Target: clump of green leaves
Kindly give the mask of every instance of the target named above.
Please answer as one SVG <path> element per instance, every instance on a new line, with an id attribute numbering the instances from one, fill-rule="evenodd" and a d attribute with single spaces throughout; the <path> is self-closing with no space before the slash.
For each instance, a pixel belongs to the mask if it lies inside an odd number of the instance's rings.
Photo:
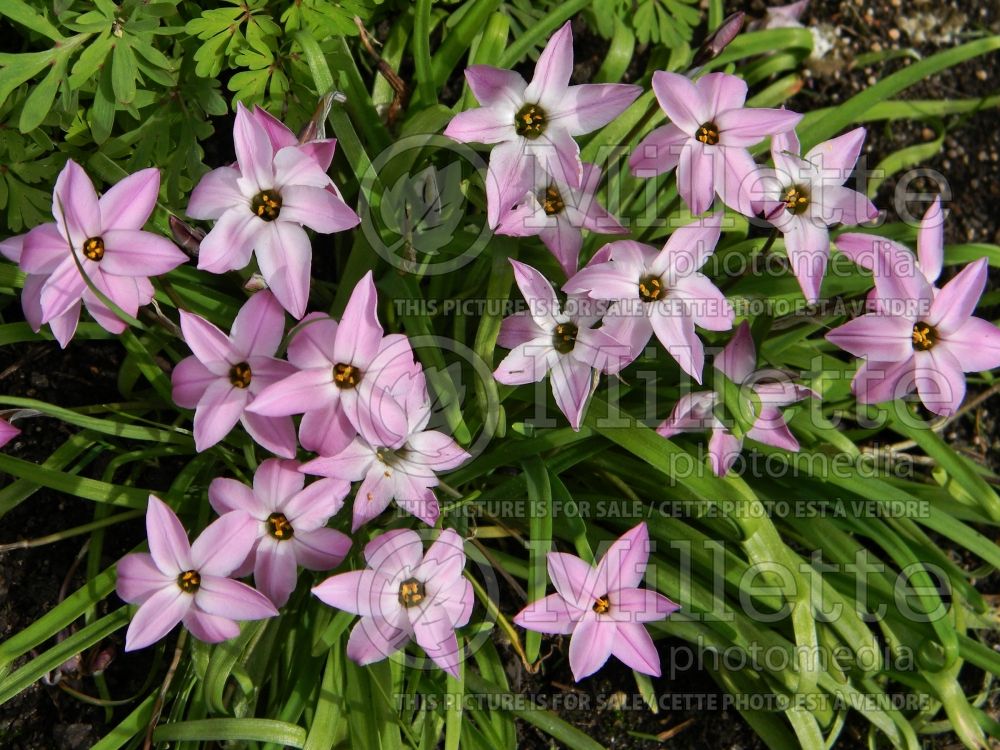
<path id="1" fill-rule="evenodd" d="M 0 5 L 0 34 L 21 40 L 21 49 L 0 54 L 0 177 L 0 209 L 8 235 L 39 223 L 48 208 L 52 182 L 68 156 L 89 162 L 94 172 L 117 179 L 123 172 L 153 165 L 161 167 L 168 203 L 178 205 L 206 168 L 204 144 L 215 132 L 210 118 L 227 114 L 227 100 L 263 105 L 293 123 L 304 123 L 315 105 L 316 93 L 309 68 L 303 60 L 298 34 L 328 43 L 334 35 L 358 35 L 355 17 L 365 24 L 381 0 L 354 0 L 344 3 L 315 0 L 291 3 L 268 0 L 227 0 L 198 3 L 175 0 L 148 3 L 141 0 L 45 3 L 40 0 L 5 0 Z"/>
<path id="2" fill-rule="evenodd" d="M 652 43 L 674 48 L 691 41 L 694 29 L 701 21 L 702 17 L 697 0 L 641 0 L 637 2 L 630 0 L 594 0 L 593 11 L 597 29 L 605 37 L 613 37 L 616 20 L 621 21 L 633 31 L 638 41 L 643 44 Z"/>

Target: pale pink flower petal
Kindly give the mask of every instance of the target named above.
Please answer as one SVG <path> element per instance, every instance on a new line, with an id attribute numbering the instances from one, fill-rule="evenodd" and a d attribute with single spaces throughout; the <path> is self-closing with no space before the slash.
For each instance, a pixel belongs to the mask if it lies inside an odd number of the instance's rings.
<path id="1" fill-rule="evenodd" d="M 248 433 L 254 441 L 269 451 L 284 458 L 294 458 L 296 454 L 297 442 L 294 422 L 291 417 L 267 417 L 245 411 L 241 417 L 241 422 Z"/>
<path id="2" fill-rule="evenodd" d="M 18 263 L 21 270 L 29 274 L 50 274 L 69 257 L 70 247 L 67 239 L 61 235 L 53 222 L 37 226 L 26 234 L 21 236 L 21 247 L 14 258 L 11 254 L 13 245 L 9 245 L 5 256 Z"/>
<path id="3" fill-rule="evenodd" d="M 655 333 L 660 343 L 678 363 L 678 365 L 698 383 L 702 383 L 702 373 L 704 366 L 704 347 L 695 330 L 694 323 L 691 318 L 676 311 L 675 305 L 675 311 L 661 314 L 655 314 L 650 318 Z"/>
<path id="4" fill-rule="evenodd" d="M 150 495 L 148 501 L 146 520 L 147 537 L 152 557 L 158 568 L 167 576 L 175 576 L 184 571 L 192 568 L 192 557 L 187 535 L 175 513 L 157 497 Z"/>
<path id="5" fill-rule="evenodd" d="M 306 411 L 302 417 L 299 430 L 299 439 L 303 448 L 324 457 L 339 455 L 349 445 L 357 433 L 357 429 L 351 423 L 338 400 L 331 405 Z"/>
<path id="6" fill-rule="evenodd" d="M 594 382 L 593 369 L 590 365 L 563 356 L 552 365 L 550 377 L 553 395 L 558 406 L 568 420 L 573 429 L 578 430 L 581 424 L 583 413 Z"/>
<path id="7" fill-rule="evenodd" d="M 557 122 L 566 128 L 570 135 L 580 135 L 592 132 L 606 125 L 626 110 L 641 93 L 641 87 L 626 84 L 584 84 L 568 87 L 565 92 L 559 95 L 557 105 L 550 114 L 550 121 Z"/>
<path id="8" fill-rule="evenodd" d="M 549 110 L 555 105 L 568 86 L 573 66 L 573 40 L 570 22 L 566 22 L 549 39 L 545 47 L 540 54 L 536 63 L 534 75 L 525 92 L 525 99 L 540 102 Z"/>
<path id="9" fill-rule="evenodd" d="M 616 592 L 623 588 L 631 589 L 637 587 L 641 582 L 644 575 L 650 552 L 650 541 L 646 523 L 639 523 L 624 534 L 611 545 L 599 562 L 595 574 L 596 581 L 595 585 L 607 592 Z"/>
<path id="10" fill-rule="evenodd" d="M 602 594 L 592 591 L 593 567 L 574 555 L 556 552 L 549 552 L 546 557 L 548 574 L 556 590 L 565 600 L 578 609 L 583 610 L 589 609 L 593 599 Z"/>
<path id="11" fill-rule="evenodd" d="M 378 612 L 383 591 L 389 584 L 387 577 L 374 568 L 360 571 L 351 571 L 330 577 L 312 589 L 312 593 L 328 605 L 357 615 L 370 616 Z"/>
<path id="12" fill-rule="evenodd" d="M 912 355 L 895 362 L 887 362 L 868 359 L 862 363 L 852 381 L 852 391 L 861 403 L 879 403 L 900 398 L 912 391 L 914 386 L 913 378 L 915 359 Z"/>
<path id="13" fill-rule="evenodd" d="M 489 107 L 495 104 L 504 104 L 515 109 L 518 105 L 515 95 L 522 95 L 527 85 L 523 78 L 516 72 L 497 68 L 486 65 L 472 65 L 465 69 L 465 78 L 473 94 L 479 103 L 485 107 Z M 445 133 L 452 137 L 456 137 L 446 130 Z"/>
<path id="14" fill-rule="evenodd" d="M 508 140 L 511 128 L 511 114 L 505 109 L 482 107 L 476 109 L 468 110 L 455 115 L 449 123 L 444 134 L 461 142 L 475 142 L 489 144 L 500 143 Z"/>
<path id="15" fill-rule="evenodd" d="M 222 213 L 212 230 L 202 239 L 199 249 L 198 268 L 212 273 L 222 273 L 243 268 L 249 264 L 254 245 L 260 230 L 258 221 L 248 206 L 231 208 Z"/>
<path id="16" fill-rule="evenodd" d="M 719 112 L 715 117 L 714 123 L 719 127 L 720 143 L 724 146 L 747 147 L 755 145 L 771 134 L 791 130 L 802 118 L 801 114 L 782 109 L 752 108 L 742 108 Z"/>
<path id="17" fill-rule="evenodd" d="M 688 140 L 681 152 L 679 159 L 676 177 L 678 190 L 691 210 L 692 214 L 702 214 L 712 206 L 716 187 L 715 181 L 716 161 L 723 158 L 720 152 L 695 141 Z"/>
<path id="18" fill-rule="evenodd" d="M 747 431 L 746 437 L 762 443 L 783 449 L 788 451 L 797 452 L 800 447 L 798 441 L 788 428 L 783 416 L 779 409 L 769 406 L 765 406 L 761 410 L 751 429 Z"/>
<path id="19" fill-rule="evenodd" d="M 353 661 L 362 666 L 385 659 L 403 647 L 408 641 L 410 637 L 407 631 L 393 626 L 382 620 L 376 620 L 369 618 L 362 618 L 351 631 L 346 648 L 346 655 Z"/>
<path id="20" fill-rule="evenodd" d="M 670 438 L 682 432 L 706 430 L 718 425 L 718 421 L 714 415 L 713 411 L 716 401 L 715 393 L 708 391 L 700 391 L 686 394 L 679 399 L 670 415 L 657 429 L 657 433 L 666 438 Z"/>
<path id="21" fill-rule="evenodd" d="M 618 625 L 615 637 L 612 643 L 611 654 L 615 656 L 625 664 L 638 672 L 656 677 L 660 677 L 660 665 L 659 656 L 654 643 L 646 629 L 639 624 L 627 623 Z"/>
<path id="22" fill-rule="evenodd" d="M 878 314 L 867 314 L 851 320 L 827 334 L 826 339 L 856 356 L 861 356 L 886 361 L 900 361 L 912 355 L 912 323 L 905 318 Z"/>
<path id="23" fill-rule="evenodd" d="M 257 620 L 278 615 L 277 610 L 270 600 L 261 593 L 247 585 L 229 578 L 213 575 L 202 575 L 200 587 L 194 595 L 194 600 L 198 608 L 209 614 L 236 620 Z"/>
<path id="24" fill-rule="evenodd" d="M 814 303 L 819 299 L 821 283 L 825 274 L 829 250 L 829 235 L 826 226 L 819 226 L 807 220 L 790 222 L 788 231 L 784 235 L 786 247 L 792 269 L 798 280 L 803 294 L 807 302 Z"/>
<path id="25" fill-rule="evenodd" d="M 257 259 L 261 272 L 277 300 L 297 319 L 303 316 L 308 303 L 312 255 L 312 245 L 302 225 L 288 221 L 274 221 L 256 236 Z"/>
<path id="26" fill-rule="evenodd" d="M 284 336 L 284 311 L 272 293 L 265 290 L 254 294 L 243 305 L 234 320 L 231 330 L 231 340 L 233 348 L 246 355 L 253 353 L 266 356 L 274 356 Z"/>
<path id="27" fill-rule="evenodd" d="M 650 177 L 665 173 L 677 167 L 681 154 L 689 137 L 687 133 L 673 123 L 657 128 L 647 135 L 631 154 L 629 159 L 629 163 L 632 174 L 642 177 Z"/>
<path id="28" fill-rule="evenodd" d="M 237 162 L 243 178 L 251 182 L 256 190 L 266 190 L 274 187 L 273 153 L 266 130 L 255 122 L 251 114 L 242 104 L 238 102 L 233 134 Z"/>
<path id="29" fill-rule="evenodd" d="M 747 83 L 737 76 L 719 72 L 705 74 L 695 82 L 695 87 L 700 93 L 706 102 L 709 111 L 719 113 L 729 110 L 739 109 L 744 107 L 748 91 Z"/>
<path id="30" fill-rule="evenodd" d="M 918 255 L 921 268 L 929 282 L 933 284 L 939 278 L 943 264 L 944 240 L 944 213 L 942 208 L 940 195 L 938 196 L 923 216 L 918 233 L 917 239 Z"/>
<path id="31" fill-rule="evenodd" d="M 860 127 L 834 138 L 820 143 L 813 147 L 804 157 L 805 161 L 812 163 L 824 171 L 833 172 L 841 181 L 846 180 L 852 171 L 860 155 L 866 135 L 866 128 Z"/>
<path id="32" fill-rule="evenodd" d="M 708 120 L 712 113 L 701 91 L 686 77 L 676 73 L 655 70 L 652 77 L 652 89 L 662 109 L 676 126 L 687 133 L 692 133 Z"/>
<path id="33" fill-rule="evenodd" d="M 425 610 L 420 617 L 414 618 L 413 623 L 414 639 L 421 648 L 425 651 L 429 658 L 443 670 L 457 678 L 459 674 L 459 649 L 454 627 L 442 607 L 442 611 L 431 614 Z"/>
<path id="34" fill-rule="evenodd" d="M 345 558 L 352 544 L 350 537 L 334 529 L 324 527 L 308 531 L 297 533 L 290 543 L 294 546 L 297 563 L 310 570 L 321 571 L 333 569 Z"/>
<path id="35" fill-rule="evenodd" d="M 86 239 L 100 235 L 102 227 L 101 216 L 97 193 L 88 175 L 74 160 L 70 159 L 58 176 L 53 193 L 52 213 L 61 233 L 74 248 L 81 246 Z"/>
<path id="36" fill-rule="evenodd" d="M 193 605 L 193 597 L 182 591 L 178 586 L 173 585 L 162 588 L 150 597 L 141 605 L 130 623 L 126 633 L 125 652 L 141 649 L 163 638 L 180 622 Z"/>
<path id="37" fill-rule="evenodd" d="M 587 612 L 575 628 L 571 637 L 569 651 L 570 664 L 574 680 L 578 682 L 596 672 L 607 660 L 611 654 L 618 631 L 617 626 L 612 622 L 602 620 L 592 612 Z"/>
<path id="38" fill-rule="evenodd" d="M 964 267 L 957 275 L 942 287 L 934 299 L 926 320 L 945 336 L 961 328 L 971 316 L 985 289 L 988 271 L 987 258 L 981 258 Z"/>
<path id="39" fill-rule="evenodd" d="M 317 187 L 301 185 L 290 185 L 282 189 L 282 200 L 281 217 L 289 222 L 296 222 L 304 225 L 317 232 L 325 234 L 342 231 L 357 226 L 360 222 L 358 215 L 345 204 L 343 200 L 327 190 Z"/>
<path id="40" fill-rule="evenodd" d="M 493 149 L 488 167 L 486 178 L 488 224 L 492 229 L 498 225 L 501 215 L 523 196 L 530 187 L 531 181 L 531 171 L 525 157 L 525 145 L 520 140 L 501 143 Z"/>
<path id="41" fill-rule="evenodd" d="M 731 381 L 737 384 L 743 383 L 751 374 L 757 365 L 756 351 L 751 334 L 749 323 L 745 320 L 737 328 L 735 333 L 721 353 L 715 358 L 714 367 L 722 371 Z"/>
<path id="42" fill-rule="evenodd" d="M 285 124 L 257 104 L 250 113 L 253 120 L 257 122 L 265 131 L 271 144 L 272 150 L 276 152 L 282 148 L 297 145 L 298 140 L 294 133 Z"/>
<path id="43" fill-rule="evenodd" d="M 513 349 L 526 342 L 544 336 L 545 332 L 534 320 L 528 310 L 515 313 L 502 320 L 497 340 L 497 345 L 509 349 Z"/>
<path id="44" fill-rule="evenodd" d="M 255 552 L 254 583 L 265 596 L 277 607 L 284 606 L 295 587 L 297 579 L 297 566 L 295 549 L 291 544 L 265 536 L 261 538 Z"/>
<path id="45" fill-rule="evenodd" d="M 252 548 L 256 539 L 255 533 L 256 521 L 248 513 L 241 511 L 234 511 L 222 515 L 207 527 L 191 545 L 191 557 L 192 567 L 207 575 L 216 577 L 228 575 L 242 564 Z"/>
<path id="46" fill-rule="evenodd" d="M 119 597 L 129 603 L 143 602 L 159 590 L 176 582 L 176 575 L 168 575 L 162 572 L 156 565 L 151 555 L 147 553 L 133 553 L 123 558 L 117 565 L 116 591 Z"/>
<path id="47" fill-rule="evenodd" d="M 642 623 L 661 620 L 678 610 L 679 606 L 661 594 L 652 590 L 635 588 L 624 588 L 617 591 L 612 598 L 612 611 L 616 620 L 622 622 Z"/>
<path id="48" fill-rule="evenodd" d="M 914 379 L 920 399 L 928 409 L 941 416 L 951 416 L 960 407 L 965 395 L 966 385 L 962 364 L 957 361 L 953 355 L 944 348 L 938 346 L 926 352 L 917 352 L 914 358 Z"/>
<path id="49" fill-rule="evenodd" d="M 275 505 L 275 509 L 280 509 L 293 524 L 296 531 L 312 531 L 325 525 L 328 519 L 340 511 L 344 504 L 344 500 L 350 490 L 350 482 L 329 477 L 312 482 L 303 489 L 285 496 L 281 503 Z M 295 464 L 297 472 L 302 468 L 295 462 L 286 462 L 290 465 Z M 299 472 L 299 476 L 304 478 L 303 474 Z"/>
<path id="50" fill-rule="evenodd" d="M 731 433 L 722 429 L 714 429 L 709 442 L 709 457 L 713 472 L 717 476 L 722 477 L 726 475 L 739 455 L 742 447 L 742 441 Z"/>
<path id="51" fill-rule="evenodd" d="M 250 217 L 250 201 L 244 198 L 238 184 L 240 173 L 238 169 L 229 166 L 216 168 L 202 177 L 192 192 L 186 211 L 187 215 L 192 218 L 217 220 L 234 206 L 244 203 L 248 221 Z"/>
<path id="52" fill-rule="evenodd" d="M 1000 328 L 988 321 L 971 316 L 957 329 L 941 337 L 940 346 L 946 349 L 962 366 L 963 370 L 970 372 L 985 371 L 1000 367 Z"/>
<path id="53" fill-rule="evenodd" d="M 247 390 L 237 388 L 225 380 L 216 378 L 198 401 L 194 419 L 194 434 L 197 451 L 202 452 L 216 444 L 226 436 L 239 421 L 246 407 L 248 396 Z"/>
<path id="54" fill-rule="evenodd" d="M 137 230 L 142 228 L 155 208 L 160 184 L 160 172 L 155 167 L 141 170 L 126 177 L 107 190 L 98 200 L 102 224 L 106 232 L 108 228 Z"/>
<path id="55" fill-rule="evenodd" d="M 248 486 L 234 479 L 218 477 L 212 480 L 209 486 L 208 495 L 211 506 L 220 516 L 232 511 L 241 510 L 258 519 L 266 518 L 269 511 L 267 507 Z"/>
<path id="56" fill-rule="evenodd" d="M 191 356 L 184 359 L 175 366 L 171 374 L 172 384 L 172 397 L 175 403 L 184 408 L 194 409 L 210 385 L 216 381 L 218 376 L 212 372 L 195 356 Z"/>
<path id="57" fill-rule="evenodd" d="M 377 293 L 370 270 L 357 284 L 346 306 L 342 317 L 338 336 L 334 344 L 333 357 L 335 362 L 350 363 L 365 367 L 374 359 L 382 339 L 383 331 L 377 316 Z"/>
<path id="58" fill-rule="evenodd" d="M 566 600 L 561 594 L 555 593 L 531 603 L 513 618 L 514 623 L 524 628 L 547 634 L 567 635 L 573 632 L 577 622 L 583 615 L 583 610 L 571 609 Z"/>
<path id="59" fill-rule="evenodd" d="M 336 388 L 333 383 L 331 372 L 314 369 L 300 371 L 270 386 L 256 396 L 247 409 L 251 412 L 267 416 L 287 416 L 293 414 L 305 413 L 339 398 Z"/>
<path id="60" fill-rule="evenodd" d="M 238 622 L 229 618 L 216 615 L 209 614 L 200 610 L 196 607 L 191 607 L 182 620 L 182 624 L 198 639 L 207 643 L 219 643 L 234 638 L 240 634 L 240 628 Z"/>
<path id="61" fill-rule="evenodd" d="M 854 225 L 873 220 L 878 217 L 878 209 L 868 198 L 858 191 L 842 186 L 832 185 L 823 188 L 823 210 L 821 216 L 822 220 L 829 225 L 837 224 Z"/>

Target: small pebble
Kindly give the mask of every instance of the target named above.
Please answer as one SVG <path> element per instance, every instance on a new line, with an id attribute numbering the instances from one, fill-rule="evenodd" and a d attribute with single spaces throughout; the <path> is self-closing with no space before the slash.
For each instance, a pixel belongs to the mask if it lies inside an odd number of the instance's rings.
<path id="1" fill-rule="evenodd" d="M 900 37 L 900 32 L 897 28 L 893 28 L 888 31 L 888 37 L 894 41 L 898 40 Z"/>

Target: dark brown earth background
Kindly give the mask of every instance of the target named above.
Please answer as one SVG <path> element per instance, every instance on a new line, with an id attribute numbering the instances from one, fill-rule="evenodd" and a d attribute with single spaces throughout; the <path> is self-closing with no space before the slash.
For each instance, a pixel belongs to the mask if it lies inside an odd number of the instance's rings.
<path id="1" fill-rule="evenodd" d="M 788 106 L 801 112 L 842 101 L 912 61 L 901 57 L 869 68 L 852 65 L 859 54 L 911 47 L 922 57 L 987 33 L 1000 33 L 1000 4 L 995 0 L 871 0 L 813 0 L 802 22 L 815 28 L 830 48 L 822 58 L 810 60 L 803 89 Z M 513 687 L 533 694 L 581 696 L 588 710 L 564 710 L 562 716 L 610 748 L 749 749 L 764 747 L 736 711 L 662 711 L 656 715 L 633 704 L 634 683 L 630 672 L 613 661 L 596 676 L 575 686 L 562 658 L 553 660 L 541 677 L 511 671 Z M 947 242 L 1000 242 L 1000 184 L 995 177 L 1000 163 L 1000 121 L 995 110 L 946 119 L 947 134 L 942 152 L 923 165 L 946 177 L 953 195 L 946 232 Z M 63 352 L 52 342 L 0 348 L 0 391 L 71 407 L 120 400 L 116 380 L 123 350 L 116 342 L 74 342 Z M 132 708 L 118 708 L 109 723 L 105 708 L 87 704 L 60 687 L 37 684 L 0 708 L 0 749 L 9 750 L 85 750 Z M 38 548 L 0 553 L 0 641 L 28 626 L 84 582 L 83 565 L 76 562 L 86 553 L 83 536 Z M 43 489 L 5 516 L 0 532 L 0 545 L 36 538 L 92 521 L 93 506 Z M 1000 85 L 1000 56 L 994 55 L 964 64 L 906 91 L 904 98 L 965 98 L 996 94 Z M 947 429 L 946 437 L 959 449 L 1000 466 L 997 419 L 1000 397 L 994 396 Z M 112 659 L 104 674 L 110 696 L 118 700 L 140 691 L 152 667 L 150 655 L 121 655 L 121 632 L 103 647 Z M 73 431 L 54 419 L 21 419 L 22 434 L 6 450 L 16 457 L 43 462 Z M 871 126 L 866 151 L 869 167 L 899 148 L 933 140 L 937 133 L 921 123 L 897 122 Z M 706 672 L 671 670 L 671 651 L 682 644 L 664 641 L 660 647 L 665 676 L 654 684 L 661 695 L 722 695 Z M 105 541 L 103 568 L 144 538 L 142 523 L 138 520 L 117 526 Z M 578 71 L 582 78 L 602 59 L 607 44 L 575 25 Z M 63 686 L 87 695 L 98 695 L 87 665 L 62 677 Z M 167 486 L 172 467 L 156 463 L 136 482 L 142 486 Z M 765 17 L 764 2 L 727 3 L 727 11 L 745 10 L 752 21 Z M 888 180 L 875 200 L 895 220 L 893 198 L 896 180 Z M 551 748 L 549 739 L 522 725 L 522 747 Z M 866 739 L 848 725 L 837 748 L 867 748 Z M 936 193 L 941 187 L 931 173 L 912 187 Z M 112 456 L 98 457 L 87 472 L 96 477 Z M 953 736 L 935 737 L 933 747 L 959 747 Z M 969 670 L 969 691 L 981 688 L 981 675 Z M 613 704 L 624 696 L 632 710 L 618 710 Z M 984 593 L 996 593 L 996 580 L 986 580 Z M 17 319 L 16 304 L 4 312 L 6 320 Z M 995 319 L 1000 312 L 993 306 L 981 314 Z M 656 742 L 635 737 L 635 732 L 661 738 Z M 995 271 L 989 289 L 1000 287 Z"/>

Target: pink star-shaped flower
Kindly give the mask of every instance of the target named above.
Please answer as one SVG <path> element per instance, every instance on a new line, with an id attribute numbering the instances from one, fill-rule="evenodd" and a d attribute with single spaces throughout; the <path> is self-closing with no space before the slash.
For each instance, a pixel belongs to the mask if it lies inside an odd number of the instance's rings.
<path id="1" fill-rule="evenodd" d="M 284 311 L 270 291 L 262 291 L 253 295 L 243 306 L 235 318 L 229 337 L 204 318 L 186 311 L 180 311 L 181 327 L 185 341 L 194 353 L 177 364 L 172 373 L 174 402 L 183 407 L 195 409 L 194 434 L 197 451 L 203 451 L 222 440 L 239 421 L 255 441 L 272 452 L 287 458 L 294 458 L 297 447 L 292 417 L 269 417 L 249 412 L 246 408 L 264 388 L 296 372 L 294 366 L 274 356 L 284 336 Z"/>
<path id="2" fill-rule="evenodd" d="M 598 84 L 568 85 L 573 69 L 572 29 L 567 21 L 551 38 L 540 55 L 530 85 L 516 72 L 483 65 L 471 65 L 465 72 L 467 82 L 481 107 L 456 114 L 444 133 L 458 141 L 498 144 L 492 151 L 487 178 L 488 221 L 495 228 L 501 215 L 531 187 L 531 172 L 536 158 L 549 173 L 562 175 L 570 187 L 579 188 L 583 181 L 583 167 L 575 137 L 601 128 L 624 111 L 642 91 L 638 86 L 623 84 Z"/>
<path id="3" fill-rule="evenodd" d="M 695 215 L 710 209 L 716 192 L 727 206 L 750 217 L 754 214 L 749 190 L 756 177 L 757 167 L 748 149 L 769 136 L 794 129 L 802 115 L 781 109 L 746 108 L 747 83 L 738 77 L 723 73 L 710 73 L 693 82 L 678 73 L 655 71 L 652 80 L 652 87 L 658 101 L 671 122 L 652 131 L 636 148 L 630 158 L 630 166 L 634 175 L 650 177 L 677 169 L 677 189 Z"/>
<path id="4" fill-rule="evenodd" d="M 194 219 L 216 219 L 216 224 L 201 241 L 198 268 L 214 273 L 245 268 L 254 252 L 262 275 L 280 303 L 297 319 L 304 315 L 309 296 L 312 250 L 311 243 L 303 225 L 323 234 L 341 231 L 356 226 L 360 219 L 329 186 L 331 182 L 322 165 L 326 157 L 319 153 L 327 144 L 317 141 L 307 147 L 289 144 L 275 150 L 275 146 L 285 142 L 276 128 L 266 128 L 260 116 L 255 117 L 239 103 L 234 128 L 234 137 L 237 165 L 217 168 L 203 177 L 192 194 L 186 213 Z"/>
<path id="5" fill-rule="evenodd" d="M 179 519 L 165 503 L 151 494 L 147 510 L 146 523 L 150 553 L 134 553 L 125 556 L 117 565 L 117 593 L 123 600 L 140 605 L 127 630 L 125 651 L 132 651 L 145 647 L 163 638 L 180 622 L 198 639 L 211 643 L 221 642 L 239 635 L 239 621 L 263 619 L 277 614 L 277 610 L 262 593 L 229 577 L 244 560 L 255 542 L 254 520 L 243 510 L 225 514 L 211 524 L 190 544 Z"/>
<path id="6" fill-rule="evenodd" d="M 557 592 L 530 604 L 513 619 L 516 624 L 526 629 L 549 634 L 570 634 L 569 659 L 574 678 L 577 682 L 594 673 L 613 655 L 636 671 L 653 676 L 660 676 L 659 654 L 643 623 L 665 619 L 680 607 L 659 593 L 638 587 L 643 578 L 651 550 L 646 523 L 640 523 L 614 542 L 595 567 L 571 554 L 551 552 L 547 555 L 548 574 Z"/>
<path id="7" fill-rule="evenodd" d="M 164 274 L 185 262 L 188 258 L 167 238 L 141 230 L 155 207 L 160 183 L 159 171 L 152 167 L 128 176 L 99 197 L 89 177 L 75 161 L 69 159 L 57 179 L 53 195 L 53 215 L 57 221 L 38 226 L 26 234 L 5 241 L 0 248 L 5 256 L 20 263 L 21 270 L 28 274 L 22 295 L 22 306 L 27 320 L 34 330 L 48 323 L 60 345 L 65 347 L 76 331 L 82 303 L 104 329 L 117 334 L 125 331 L 126 323 L 87 285 L 87 277 L 97 290 L 131 317 L 152 300 L 154 291 L 148 277 Z"/>
<path id="8" fill-rule="evenodd" d="M 350 487 L 348 482 L 336 479 L 323 479 L 306 486 L 299 462 L 269 458 L 262 463 L 254 475 L 252 488 L 233 479 L 215 478 L 209 486 L 209 501 L 220 516 L 233 511 L 244 511 L 256 521 L 255 542 L 237 571 L 241 573 L 253 571 L 255 585 L 279 608 L 286 603 L 296 584 L 298 566 L 317 571 L 331 570 L 343 560 L 351 546 L 351 539 L 337 530 L 326 527 L 328 520 L 340 510 Z"/>
<path id="9" fill-rule="evenodd" d="M 736 385 L 751 389 L 759 399 L 761 406 L 746 437 L 759 442 L 794 452 L 799 450 L 799 443 L 789 429 L 780 408 L 816 394 L 810 389 L 790 382 L 783 373 L 766 370 L 755 372 L 757 358 L 748 322 L 744 321 L 737 329 L 734 336 L 715 360 L 714 366 Z M 742 450 L 743 438 L 735 436 L 715 414 L 719 399 L 717 393 L 710 391 L 688 393 L 679 399 L 671 414 L 657 429 L 658 434 L 668 438 L 680 433 L 710 429 L 709 456 L 713 471 L 718 476 L 725 476 Z"/>
<path id="10" fill-rule="evenodd" d="M 332 576 L 311 590 L 325 604 L 362 616 L 350 634 L 347 646 L 347 656 L 362 665 L 386 659 L 413 639 L 433 662 L 453 676 L 458 677 L 459 649 L 455 629 L 468 623 L 473 607 L 472 585 L 463 576 L 466 558 L 461 537 L 453 530 L 443 530 L 424 555 L 421 538 L 412 530 L 400 529 L 380 534 L 365 547 L 364 556 L 369 568 Z"/>
<path id="11" fill-rule="evenodd" d="M 606 245 L 595 259 L 609 259 L 590 263 L 564 285 L 563 290 L 571 294 L 587 293 L 592 298 L 615 302 L 605 318 L 607 332 L 629 347 L 634 360 L 654 333 L 682 369 L 700 383 L 704 362 L 704 347 L 695 330 L 695 324 L 712 331 L 730 330 L 735 315 L 724 294 L 699 270 L 713 252 L 721 234 L 721 213 L 708 218 L 691 223 L 674 231 L 662 250 L 631 240 L 620 240 Z"/>

